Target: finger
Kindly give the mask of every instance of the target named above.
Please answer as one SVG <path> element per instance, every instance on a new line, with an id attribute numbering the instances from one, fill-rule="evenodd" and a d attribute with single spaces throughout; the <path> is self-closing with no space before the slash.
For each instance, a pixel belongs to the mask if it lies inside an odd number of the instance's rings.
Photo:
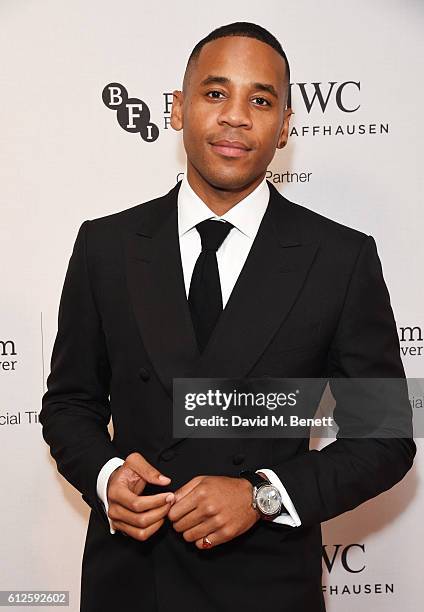
<path id="1" fill-rule="evenodd" d="M 164 519 L 160 519 L 160 520 L 146 528 L 141 528 L 132 526 L 120 521 L 113 521 L 113 527 L 118 530 L 125 534 L 130 536 L 137 540 L 141 541 L 145 541 L 150 537 L 163 525 Z"/>
<path id="2" fill-rule="evenodd" d="M 209 546 L 206 548 L 212 548 L 221 544 L 225 544 L 225 542 L 229 542 L 237 536 L 233 532 L 229 532 L 228 526 L 226 526 L 216 530 L 217 531 L 210 531 L 206 536 L 211 542 L 213 546 Z M 203 545 L 203 539 L 205 536 L 200 537 L 195 543 L 197 547 L 205 551 L 205 547 Z"/>
<path id="3" fill-rule="evenodd" d="M 148 462 L 140 453 L 135 452 L 128 455 L 124 463 L 133 470 L 147 482 L 158 485 L 166 485 L 170 483 L 171 479 L 163 474 L 155 467 Z"/>
<path id="4" fill-rule="evenodd" d="M 216 531 L 212 531 L 202 536 L 197 540 L 195 542 L 195 546 L 201 550 L 207 550 L 210 548 L 215 548 L 215 546 L 219 546 L 219 544 L 223 544 L 232 538 L 223 535 L 221 530 Z M 211 544 L 208 546 L 204 546 L 204 542 L 202 538 L 207 537 Z"/>
<path id="5" fill-rule="evenodd" d="M 128 510 L 121 506 L 117 506 L 109 511 L 109 517 L 114 521 L 118 521 L 125 524 L 140 528 L 146 528 L 163 518 L 165 518 L 170 508 L 170 504 L 165 504 L 158 508 L 156 508 L 139 513 Z"/>
<path id="6" fill-rule="evenodd" d="M 118 485 L 110 492 L 109 499 L 109 504 L 110 506 L 115 503 L 125 508 L 134 512 L 140 512 L 161 506 L 168 502 L 173 502 L 175 498 L 173 492 L 166 492 L 153 495 L 137 495 L 125 486 Z"/>
<path id="7" fill-rule="evenodd" d="M 186 541 L 191 542 L 201 539 L 205 536 L 209 536 L 215 532 L 218 528 L 217 526 L 217 522 L 215 518 L 211 518 L 206 520 L 202 521 L 193 527 L 183 531 L 183 536 Z"/>
<path id="8" fill-rule="evenodd" d="M 204 478 L 204 476 L 197 476 L 192 479 L 183 485 L 175 491 L 175 500 L 178 501 L 193 490 Z"/>
<path id="9" fill-rule="evenodd" d="M 196 509 L 198 504 L 198 500 L 195 494 L 195 489 L 178 501 L 173 504 L 168 514 L 168 518 L 173 522 L 177 521 L 190 512 Z"/>
<path id="10" fill-rule="evenodd" d="M 199 524 L 211 517 L 206 517 L 197 507 L 194 510 L 188 513 L 178 520 L 173 522 L 173 527 L 175 531 L 179 532 L 183 532 Z"/>

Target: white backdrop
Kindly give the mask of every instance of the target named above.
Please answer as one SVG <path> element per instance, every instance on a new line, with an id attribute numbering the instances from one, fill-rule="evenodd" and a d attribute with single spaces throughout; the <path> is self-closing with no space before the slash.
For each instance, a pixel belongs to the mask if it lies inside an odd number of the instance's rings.
<path id="1" fill-rule="evenodd" d="M 186 165 L 181 133 L 169 127 L 171 90 L 181 87 L 186 60 L 195 43 L 217 26 L 240 20 L 253 21 L 269 29 L 280 40 L 288 55 L 292 68 L 293 130 L 286 149 L 277 153 L 270 168 L 270 178 L 287 198 L 375 236 L 400 335 L 405 367 L 409 377 L 423 377 L 423 174 L 421 170 L 423 133 L 421 102 L 424 94 L 422 75 L 424 4 L 419 0 L 295 1 L 214 1 L 213 6 L 192 2 L 169 3 L 92 0 L 0 0 L 1 102 L 0 126 L 1 218 L 0 384 L 1 520 L 0 589 L 70 590 L 71 612 L 79 609 L 80 567 L 89 509 L 78 493 L 57 473 L 37 421 L 57 325 L 57 310 L 65 272 L 77 231 L 82 221 L 121 210 L 169 191 Z M 424 492 L 419 476 L 423 466 L 419 439 L 415 466 L 394 489 L 323 525 L 325 553 L 323 558 L 327 605 L 330 612 L 385 611 L 416 612 L 424 599 L 424 582 L 421 576 Z M 124 85 L 130 96 L 145 101 L 160 135 L 153 143 L 121 128 L 114 113 L 101 101 L 103 88 L 112 81 Z"/>

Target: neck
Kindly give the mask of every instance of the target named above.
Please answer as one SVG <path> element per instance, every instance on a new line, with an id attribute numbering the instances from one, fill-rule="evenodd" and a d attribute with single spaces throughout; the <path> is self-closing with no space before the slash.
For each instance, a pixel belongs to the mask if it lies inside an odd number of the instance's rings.
<path id="1" fill-rule="evenodd" d="M 206 181 L 188 161 L 187 163 L 187 180 L 190 186 L 193 190 L 211 210 L 215 215 L 220 216 L 224 214 L 253 191 L 262 181 L 265 175 L 265 172 L 248 184 L 237 190 L 229 190 L 215 187 Z"/>

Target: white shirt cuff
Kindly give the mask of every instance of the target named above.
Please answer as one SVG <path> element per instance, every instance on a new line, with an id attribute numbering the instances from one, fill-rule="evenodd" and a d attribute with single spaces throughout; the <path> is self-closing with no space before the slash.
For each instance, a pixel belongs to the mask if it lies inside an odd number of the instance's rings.
<path id="1" fill-rule="evenodd" d="M 255 471 L 258 472 L 262 472 L 268 479 L 280 492 L 282 498 L 282 502 L 288 512 L 284 512 L 271 521 L 274 522 L 295 527 L 301 526 L 301 521 L 291 500 L 284 486 L 274 471 L 267 468 L 262 468 Z"/>
<path id="2" fill-rule="evenodd" d="M 100 471 L 97 478 L 97 494 L 105 509 L 105 512 L 109 522 L 110 530 L 110 534 L 115 534 L 116 530 L 112 528 L 111 521 L 108 515 L 108 511 L 107 488 L 109 478 L 112 473 L 115 469 L 119 467 L 125 462 L 122 458 L 118 457 L 114 457 L 107 461 Z"/>

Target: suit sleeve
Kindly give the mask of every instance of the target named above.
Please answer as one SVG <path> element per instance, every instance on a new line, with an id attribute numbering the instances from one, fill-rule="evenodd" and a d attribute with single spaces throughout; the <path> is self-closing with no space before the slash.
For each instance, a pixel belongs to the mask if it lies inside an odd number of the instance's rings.
<path id="1" fill-rule="evenodd" d="M 402 437 L 341 437 L 344 405 L 339 397 L 337 380 L 343 378 L 391 378 L 406 379 L 400 355 L 399 340 L 388 291 L 383 276 L 382 269 L 373 237 L 368 235 L 363 241 L 350 278 L 341 315 L 328 353 L 327 370 L 328 378 L 334 380 L 331 389 L 336 402 L 335 418 L 340 429 L 336 440 L 321 450 L 309 450 L 282 464 L 271 466 L 285 486 L 298 513 L 302 526 L 308 526 L 325 521 L 352 509 L 390 488 L 403 478 L 412 465 L 416 450 L 412 435 L 411 409 L 406 390 L 400 398 L 396 410 L 403 420 Z M 349 406 L 347 422 L 351 422 L 353 406 Z M 360 413 L 361 405 L 354 408 Z M 405 422 L 410 425 L 405 430 Z"/>
<path id="2" fill-rule="evenodd" d="M 50 453 L 56 462 L 59 473 L 82 494 L 83 498 L 109 529 L 109 522 L 96 490 L 97 477 L 102 466 L 110 459 L 120 455 L 111 440 L 107 429 L 111 414 L 109 399 L 109 386 L 111 373 L 101 319 L 97 310 L 90 282 L 87 258 L 87 234 L 91 221 L 84 221 L 79 229 L 68 265 L 61 296 L 58 315 L 58 329 L 51 356 L 51 370 L 47 380 L 47 389 L 42 398 L 42 408 L 39 416 L 43 437 L 50 448 Z"/>

